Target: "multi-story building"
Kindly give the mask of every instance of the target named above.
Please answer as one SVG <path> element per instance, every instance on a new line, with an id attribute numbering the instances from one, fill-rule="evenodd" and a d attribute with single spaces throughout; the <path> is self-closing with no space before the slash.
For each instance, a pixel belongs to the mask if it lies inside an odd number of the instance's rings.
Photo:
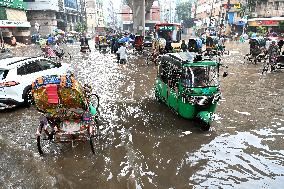
<path id="1" fill-rule="evenodd" d="M 17 0 L 18 1 L 2 0 L 0 2 L 0 28 L 2 36 L 6 42 L 10 43 L 9 42 L 11 36 L 15 36 L 17 40 L 21 42 L 28 43 L 30 42 L 30 30 L 29 30 L 31 26 L 29 21 L 28 23 L 26 13 L 25 11 L 27 7 L 25 2 Z"/>
<path id="2" fill-rule="evenodd" d="M 217 25 L 227 20 L 229 24 L 234 24 L 238 25 L 243 15 L 246 14 L 250 17 L 257 17 L 262 18 L 273 17 L 277 17 L 281 16 L 284 17 L 284 0 L 269 0 L 265 3 L 261 3 L 255 2 L 256 6 L 249 8 L 247 4 L 247 0 L 229 0 L 231 1 L 225 0 L 197 0 L 196 5 L 197 6 L 196 13 L 196 17 L 200 22 L 208 27 L 211 21 L 211 25 Z M 245 10 L 245 13 L 244 13 L 240 10 Z M 230 2 L 229 6 L 226 5 Z M 214 21 L 210 20 L 211 17 Z"/>
<path id="3" fill-rule="evenodd" d="M 105 22 L 103 10 L 103 0 L 96 0 L 96 5 L 97 5 L 96 10 L 97 22 L 97 26 L 95 27 L 105 27 Z"/>
<path id="4" fill-rule="evenodd" d="M 284 0 L 269 0 L 265 3 L 256 3 L 256 6 L 251 8 L 250 12 L 252 13 L 251 16 L 254 17 L 284 17 Z"/>
<path id="5" fill-rule="evenodd" d="M 113 29 L 115 29 L 116 21 L 116 14 L 114 10 L 113 1 L 111 0 L 104 0 L 103 3 L 103 9 L 104 17 L 105 27 Z"/>
<path id="6" fill-rule="evenodd" d="M 158 1 L 154 1 L 152 6 L 148 12 L 146 12 L 146 15 L 145 26 L 147 30 L 153 30 L 156 23 L 160 23 L 161 19 L 160 7 L 158 3 Z"/>
<path id="7" fill-rule="evenodd" d="M 177 1 L 175 0 L 161 0 L 159 1 L 161 13 L 161 21 L 164 22 L 168 22 L 172 23 L 177 22 L 177 18 L 176 9 Z"/>
<path id="8" fill-rule="evenodd" d="M 86 17 L 87 27 L 87 31 L 90 33 L 94 33 L 95 31 L 96 26 L 97 28 L 97 23 L 96 6 L 96 1 L 94 0 L 86 0 Z"/>
<path id="9" fill-rule="evenodd" d="M 216 27 L 220 25 L 224 25 L 228 24 L 233 25 L 239 25 L 242 17 L 243 16 L 241 12 L 243 6 L 246 6 L 246 1 L 244 0 L 230 0 L 230 4 L 228 6 L 228 0 L 197 0 L 196 5 L 196 19 L 198 20 L 197 25 L 201 27 Z"/>
<path id="10" fill-rule="evenodd" d="M 61 29 L 67 31 L 75 30 L 77 24 L 85 22 L 85 0 L 23 0 L 27 2 L 28 9 L 27 13 L 28 19 L 31 23 L 32 27 L 31 28 L 32 33 L 37 33 L 35 25 L 39 25 L 40 27 L 38 31 L 41 35 L 45 35 L 53 33 L 56 28 Z"/>

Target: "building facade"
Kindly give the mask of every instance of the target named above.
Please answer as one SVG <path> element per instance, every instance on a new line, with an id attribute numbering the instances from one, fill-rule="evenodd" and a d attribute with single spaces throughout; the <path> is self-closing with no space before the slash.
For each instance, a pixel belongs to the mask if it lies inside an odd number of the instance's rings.
<path id="1" fill-rule="evenodd" d="M 96 0 L 96 5 L 97 5 L 96 9 L 97 15 L 96 13 L 97 19 L 97 27 L 105 27 L 105 22 L 103 10 L 103 2 L 104 4 L 103 0 Z"/>
<path id="2" fill-rule="evenodd" d="M 258 4 L 254 7 L 251 8 L 253 9 L 249 11 L 252 12 L 252 17 L 284 17 L 284 0 L 269 0 L 265 3 L 256 3 Z"/>
<path id="3" fill-rule="evenodd" d="M 96 6 L 97 8 L 96 1 L 94 0 L 86 0 L 86 17 L 87 27 L 87 31 L 90 33 L 94 33 L 95 31 L 96 26 L 97 28 L 97 19 Z"/>
<path id="4" fill-rule="evenodd" d="M 64 31 L 70 31 L 75 30 L 78 23 L 84 23 L 86 15 L 85 4 L 85 0 L 23 0 L 27 2 L 27 10 L 28 19 L 31 23 L 31 33 L 38 33 L 42 35 L 46 35 L 54 33 L 55 29 L 60 29 Z M 38 31 L 36 25 L 40 26 L 39 27 Z"/>
<path id="5" fill-rule="evenodd" d="M 113 29 L 115 29 L 116 23 L 117 22 L 116 17 L 116 12 L 114 10 L 114 5 L 112 0 L 105 0 L 103 1 L 103 5 L 104 21 L 105 27 Z"/>
<path id="6" fill-rule="evenodd" d="M 241 26 L 245 23 L 242 22 L 242 18 L 245 14 L 250 17 L 257 17 L 261 18 L 274 17 L 284 16 L 284 0 L 269 0 L 265 3 L 259 3 L 255 2 L 256 6 L 249 8 L 247 4 L 247 0 L 229 0 L 230 4 L 228 6 L 228 0 L 196 0 L 196 18 L 198 21 L 198 25 L 206 27 L 213 26 L 217 26 L 221 24 L 227 24 Z"/>
<path id="7" fill-rule="evenodd" d="M 161 22 L 166 22 L 173 23 L 177 22 L 176 5 L 180 2 L 177 0 L 160 0 L 159 3 L 161 15 Z"/>
<path id="8" fill-rule="evenodd" d="M 9 43 L 12 36 L 15 36 L 18 42 L 19 41 L 25 43 L 29 43 L 30 41 L 30 26 L 31 28 L 30 22 L 27 21 L 26 10 L 27 6 L 26 3 L 21 0 L 1 0 L 0 3 L 0 28 L 2 36 L 5 41 L 5 42 Z"/>

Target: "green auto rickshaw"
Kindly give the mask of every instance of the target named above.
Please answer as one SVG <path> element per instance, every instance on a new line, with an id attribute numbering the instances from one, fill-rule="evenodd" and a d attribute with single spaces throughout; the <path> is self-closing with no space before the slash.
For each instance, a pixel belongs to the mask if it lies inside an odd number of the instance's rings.
<path id="1" fill-rule="evenodd" d="M 159 58 L 158 63 L 158 72 L 155 87 L 155 96 L 158 101 L 162 101 L 182 117 L 189 119 L 196 119 L 201 122 L 201 130 L 209 130 L 213 117 L 217 104 L 221 96 L 219 80 L 219 73 L 220 63 L 212 60 L 205 59 L 199 54 L 191 52 L 180 52 L 178 53 L 169 53 Z M 225 72 L 224 77 L 228 74 Z"/>

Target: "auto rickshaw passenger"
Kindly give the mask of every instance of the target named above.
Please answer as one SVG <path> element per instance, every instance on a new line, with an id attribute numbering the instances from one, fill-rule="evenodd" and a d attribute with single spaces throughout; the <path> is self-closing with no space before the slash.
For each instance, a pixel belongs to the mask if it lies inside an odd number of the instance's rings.
<path id="1" fill-rule="evenodd" d="M 191 68 L 193 69 L 194 77 L 194 86 L 197 87 L 205 87 L 207 86 L 205 82 L 206 80 L 206 73 L 204 68 L 202 67 L 193 67 L 195 68 Z"/>
<path id="2" fill-rule="evenodd" d="M 188 47 L 187 46 L 185 43 L 185 40 L 182 40 L 181 48 L 183 52 L 186 52 Z"/>

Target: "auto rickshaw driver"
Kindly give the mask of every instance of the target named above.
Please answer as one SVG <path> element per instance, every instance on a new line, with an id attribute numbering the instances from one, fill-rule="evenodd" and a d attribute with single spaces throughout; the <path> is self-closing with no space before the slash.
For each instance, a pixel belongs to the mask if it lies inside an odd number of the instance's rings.
<path id="1" fill-rule="evenodd" d="M 192 70 L 194 74 L 194 84 L 193 82 L 194 87 L 205 87 L 208 85 L 204 82 L 208 79 L 207 78 L 206 72 L 204 67 L 192 67 Z"/>

